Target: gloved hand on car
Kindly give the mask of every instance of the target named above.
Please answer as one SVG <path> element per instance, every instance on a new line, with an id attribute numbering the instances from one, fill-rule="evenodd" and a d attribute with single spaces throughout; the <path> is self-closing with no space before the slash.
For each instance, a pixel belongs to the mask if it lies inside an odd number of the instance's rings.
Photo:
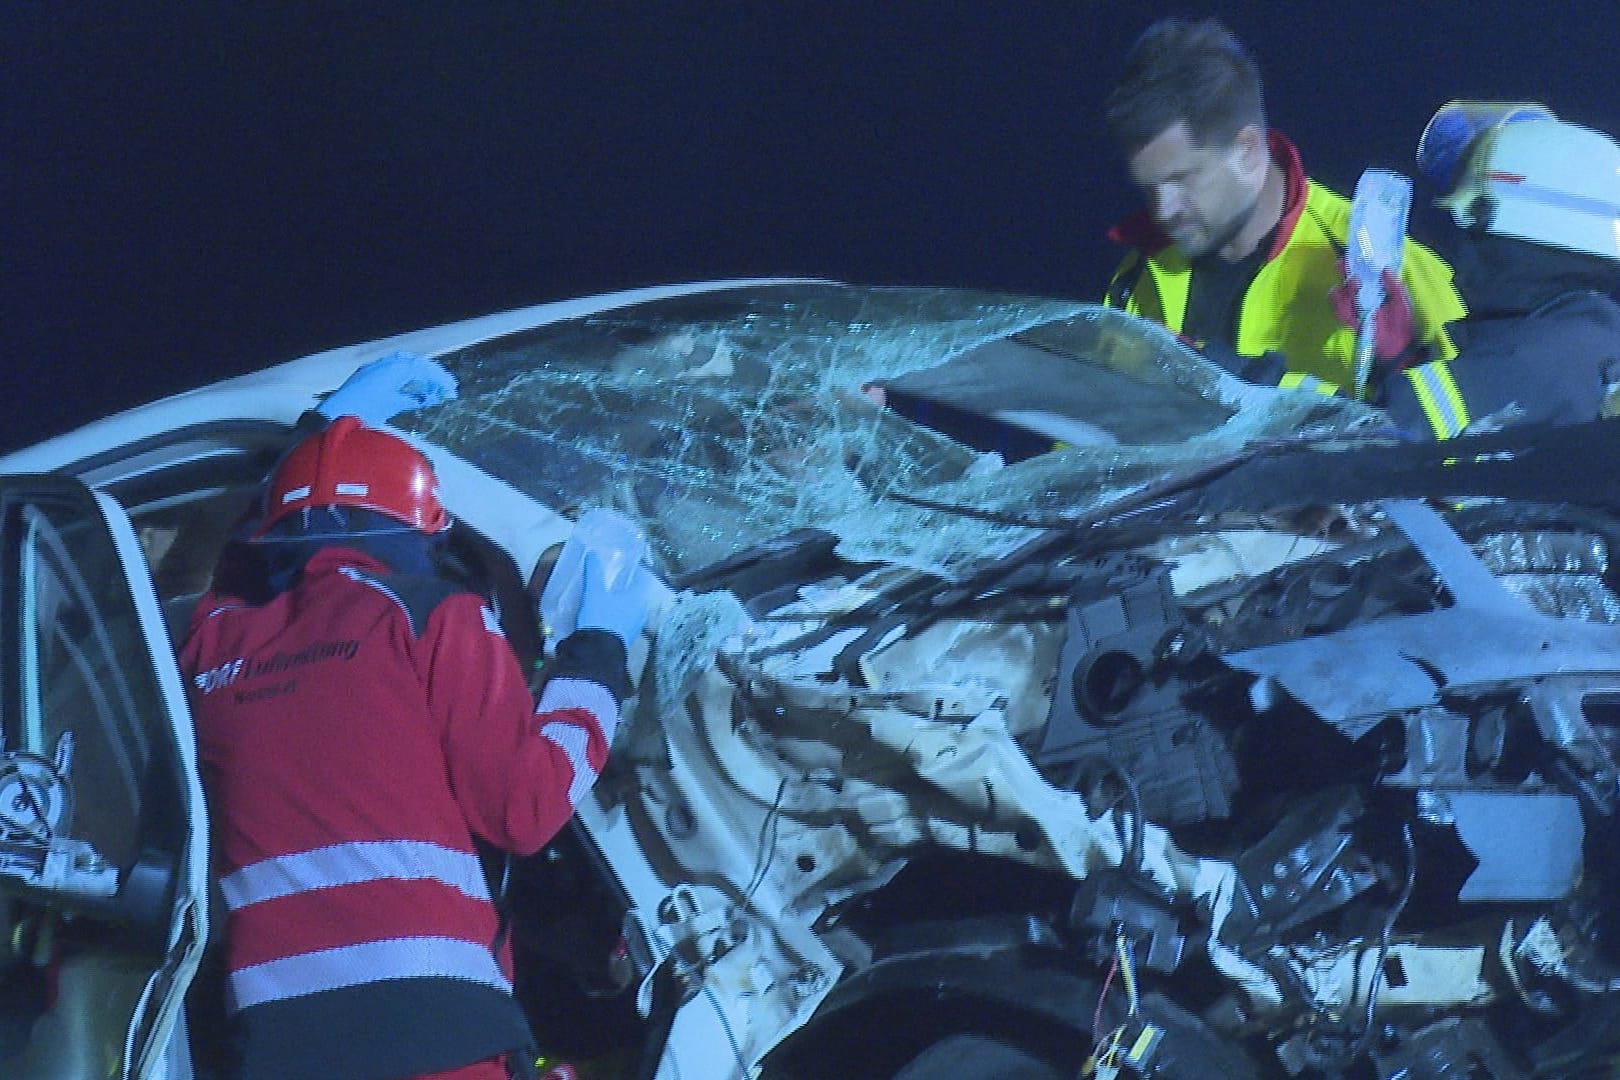
<path id="1" fill-rule="evenodd" d="M 401 412 L 433 406 L 457 398 L 456 378 L 438 361 L 408 351 L 397 351 L 365 365 L 357 370 L 335 391 L 316 407 L 317 412 L 329 419 L 352 414 L 368 425 L 380 425 Z"/>
<path id="2" fill-rule="evenodd" d="M 655 581 L 643 562 L 637 561 L 620 573 L 616 581 L 608 582 L 602 561 L 596 552 L 586 552 L 584 559 L 583 587 L 575 625 L 580 629 L 591 628 L 605 630 L 614 634 L 628 647 L 641 633 L 646 624 L 654 593 Z"/>
<path id="3" fill-rule="evenodd" d="M 1397 370 L 1405 365 L 1413 339 L 1413 318 L 1410 300 L 1405 286 L 1393 271 L 1385 269 L 1382 275 L 1384 299 L 1374 313 L 1374 358 Z M 1356 282 L 1347 278 L 1341 284 L 1330 290 L 1329 299 L 1338 320 L 1344 325 L 1358 331 L 1360 324 Z M 1342 258 L 1340 259 L 1341 274 L 1348 274 Z"/>

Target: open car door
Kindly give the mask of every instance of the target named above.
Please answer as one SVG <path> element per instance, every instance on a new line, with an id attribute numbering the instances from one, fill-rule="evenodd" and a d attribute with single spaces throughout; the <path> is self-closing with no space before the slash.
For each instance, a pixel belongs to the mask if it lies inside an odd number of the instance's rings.
<path id="1" fill-rule="evenodd" d="M 33 476 L 0 478 L 0 930 L 0 1076 L 15 1078 L 190 1078 L 192 1070 L 182 1006 L 206 937 L 206 823 L 190 717 L 176 663 L 138 538 L 116 502 L 66 478 Z"/>

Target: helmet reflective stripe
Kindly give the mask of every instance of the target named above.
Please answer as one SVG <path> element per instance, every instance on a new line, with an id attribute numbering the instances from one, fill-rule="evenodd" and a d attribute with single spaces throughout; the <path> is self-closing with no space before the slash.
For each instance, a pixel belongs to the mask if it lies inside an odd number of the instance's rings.
<path id="1" fill-rule="evenodd" d="M 1556 120 L 1554 113 L 1541 104 L 1471 101 L 1458 100 L 1446 103 L 1432 116 L 1420 137 L 1416 157 L 1418 172 L 1441 190 L 1450 191 L 1458 181 L 1460 172 L 1477 147 L 1476 141 L 1482 134 L 1505 124 L 1528 120 Z"/>
<path id="2" fill-rule="evenodd" d="M 1602 198 L 1561 191 L 1528 181 L 1524 178 L 1493 173 L 1487 178 L 1486 190 L 1499 198 L 1521 200 L 1549 207 L 1606 219 L 1620 215 L 1620 205 Z"/>
<path id="3" fill-rule="evenodd" d="M 1620 144 L 1601 132 L 1561 121 L 1542 120 L 1502 125 L 1481 137 L 1456 188 L 1441 201 L 1460 227 L 1481 226 L 1493 234 L 1620 261 Z M 1480 200 L 1490 208 L 1488 214 L 1481 214 Z"/>

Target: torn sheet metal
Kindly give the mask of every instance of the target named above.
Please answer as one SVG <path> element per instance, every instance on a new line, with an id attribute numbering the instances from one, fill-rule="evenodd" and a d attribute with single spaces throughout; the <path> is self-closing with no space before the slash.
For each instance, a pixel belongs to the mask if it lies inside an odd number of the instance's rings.
<path id="1" fill-rule="evenodd" d="M 1226 656 L 1226 662 L 1237 669 L 1275 681 L 1314 712 L 1354 739 L 1392 712 L 1438 705 L 1441 686 L 1454 691 L 1487 689 L 1494 685 L 1559 675 L 1596 674 L 1612 671 L 1620 651 L 1620 627 L 1543 617 L 1523 605 L 1521 614 L 1503 610 L 1450 609 L 1382 621 L 1302 641 L 1263 647 Z"/>
<path id="2" fill-rule="evenodd" d="M 1273 681 L 1351 738 L 1358 738 L 1389 714 L 1439 705 L 1441 690 L 1456 691 L 1556 675 L 1609 672 L 1620 652 L 1620 627 L 1544 616 L 1504 586 L 1435 511 L 1417 502 L 1390 502 L 1384 508 L 1416 546 L 1455 600 L 1454 606 L 1422 614 L 1387 619 L 1308 639 L 1242 651 L 1225 658 L 1232 667 Z"/>
<path id="3" fill-rule="evenodd" d="M 1451 593 L 1456 606 L 1518 613 L 1524 609 L 1525 602 L 1507 590 L 1486 565 L 1437 512 L 1426 503 L 1416 500 L 1389 500 L 1380 504 L 1386 515 L 1401 529 Z"/>

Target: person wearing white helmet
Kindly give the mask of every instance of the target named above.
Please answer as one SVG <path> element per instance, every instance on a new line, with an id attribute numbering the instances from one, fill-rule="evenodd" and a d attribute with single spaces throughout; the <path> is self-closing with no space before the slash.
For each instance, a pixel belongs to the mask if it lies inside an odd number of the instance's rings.
<path id="1" fill-rule="evenodd" d="M 1608 392 L 1620 379 L 1620 206 L 1620 144 L 1604 133 L 1561 120 L 1540 105 L 1452 102 L 1438 111 L 1427 126 L 1418 151 L 1418 169 L 1448 192 L 1440 201 L 1458 227 L 1453 260 L 1456 283 L 1470 314 L 1450 327 L 1459 355 L 1395 372 L 1384 380 L 1382 403 L 1400 428 L 1439 439 L 1521 423 L 1576 423 L 1600 418 Z"/>

